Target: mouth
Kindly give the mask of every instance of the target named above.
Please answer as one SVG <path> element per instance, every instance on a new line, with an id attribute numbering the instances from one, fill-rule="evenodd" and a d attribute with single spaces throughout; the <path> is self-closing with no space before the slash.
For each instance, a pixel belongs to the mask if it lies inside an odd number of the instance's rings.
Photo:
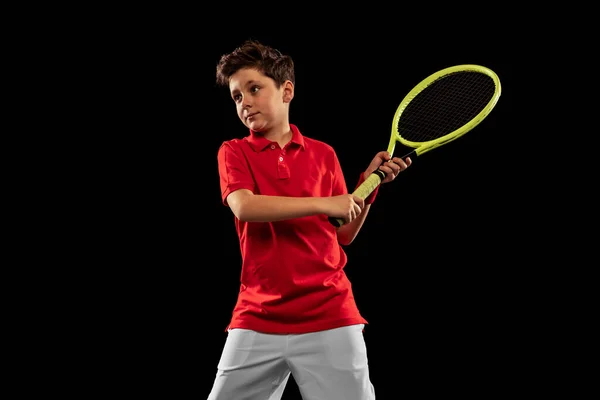
<path id="1" fill-rule="evenodd" d="M 254 116 L 258 114 L 258 112 L 256 112 L 254 113 L 249 114 L 246 116 L 246 120 L 248 120 L 252 118 Z"/>

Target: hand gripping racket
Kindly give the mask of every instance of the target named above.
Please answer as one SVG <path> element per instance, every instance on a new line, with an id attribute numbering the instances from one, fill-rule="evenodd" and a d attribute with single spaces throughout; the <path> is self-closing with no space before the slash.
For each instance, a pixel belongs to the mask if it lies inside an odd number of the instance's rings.
<path id="1" fill-rule="evenodd" d="M 427 77 L 414 87 L 404 98 L 397 108 L 393 119 L 390 139 L 387 151 L 392 155 L 398 142 L 412 150 L 400 158 L 419 156 L 429 151 L 446 144 L 460 137 L 474 128 L 487 117 L 496 104 L 501 94 L 501 84 L 498 76 L 490 69 L 480 65 L 466 64 L 445 68 Z M 363 199 L 367 198 L 386 176 L 382 171 L 376 170 L 352 193 Z M 329 217 L 330 222 L 338 227 L 344 224 L 344 219 Z"/>

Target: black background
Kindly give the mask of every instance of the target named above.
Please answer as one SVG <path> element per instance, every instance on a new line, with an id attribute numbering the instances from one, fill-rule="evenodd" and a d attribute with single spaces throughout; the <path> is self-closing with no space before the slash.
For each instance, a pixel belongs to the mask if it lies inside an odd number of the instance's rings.
<path id="1" fill-rule="evenodd" d="M 513 192 L 520 178 L 501 137 L 514 128 L 513 103 L 516 89 L 512 51 L 505 36 L 492 37 L 483 31 L 477 40 L 460 29 L 446 30 L 434 40 L 422 33 L 348 26 L 341 22 L 310 31 L 286 24 L 261 32 L 244 20 L 223 32 L 172 22 L 163 30 L 128 32 L 102 57 L 98 57 L 96 67 L 103 71 L 92 83 L 101 97 L 95 112 L 93 143 L 85 142 L 94 163 L 85 181 L 95 210 L 85 223 L 94 231 L 78 248 L 91 257 L 95 283 L 81 289 L 83 295 L 93 287 L 99 295 L 88 314 L 104 322 L 93 325 L 102 339 L 93 347 L 100 360 L 113 359 L 110 380 L 125 381 L 146 391 L 176 397 L 206 398 L 212 385 L 239 286 L 240 256 L 232 212 L 221 204 L 216 152 L 223 141 L 249 133 L 238 119 L 227 89 L 215 85 L 215 68 L 220 56 L 252 37 L 291 55 L 296 63 L 296 86 L 289 117 L 304 135 L 327 142 L 335 148 L 350 188 L 378 151 L 387 149 L 393 113 L 405 94 L 425 77 L 443 68 L 460 64 L 479 64 L 495 70 L 502 82 L 502 95 L 492 113 L 477 128 L 455 142 L 421 156 L 392 183 L 382 187 L 364 227 L 354 243 L 346 248 L 350 260 L 345 269 L 352 283 L 359 308 L 369 323 L 365 332 L 372 380 L 379 398 L 394 398 L 401 393 L 500 394 L 523 378 L 518 365 L 506 370 L 515 357 L 525 313 L 516 302 L 523 296 L 523 271 L 515 264 L 527 234 L 516 235 Z M 290 380 L 284 399 L 299 399 L 294 381 Z"/>

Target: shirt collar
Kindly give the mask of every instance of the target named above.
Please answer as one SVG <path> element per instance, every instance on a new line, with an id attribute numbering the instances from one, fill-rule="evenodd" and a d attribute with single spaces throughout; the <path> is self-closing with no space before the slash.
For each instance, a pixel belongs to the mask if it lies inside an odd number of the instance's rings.
<path id="1" fill-rule="evenodd" d="M 260 133 L 250 130 L 250 135 L 246 139 L 255 152 L 259 152 L 270 146 L 273 142 L 263 137 Z M 292 135 L 291 142 L 299 145 L 303 149 L 305 145 L 304 138 L 297 127 L 293 124 L 289 124 L 292 131 Z"/>

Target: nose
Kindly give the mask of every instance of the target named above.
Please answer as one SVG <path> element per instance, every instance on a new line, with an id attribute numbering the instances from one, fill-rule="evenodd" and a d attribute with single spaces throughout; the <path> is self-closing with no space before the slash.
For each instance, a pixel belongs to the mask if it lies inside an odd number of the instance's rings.
<path id="1" fill-rule="evenodd" d="M 242 109 L 248 108 L 252 106 L 251 101 L 251 100 L 250 96 L 244 96 L 242 100 Z"/>

